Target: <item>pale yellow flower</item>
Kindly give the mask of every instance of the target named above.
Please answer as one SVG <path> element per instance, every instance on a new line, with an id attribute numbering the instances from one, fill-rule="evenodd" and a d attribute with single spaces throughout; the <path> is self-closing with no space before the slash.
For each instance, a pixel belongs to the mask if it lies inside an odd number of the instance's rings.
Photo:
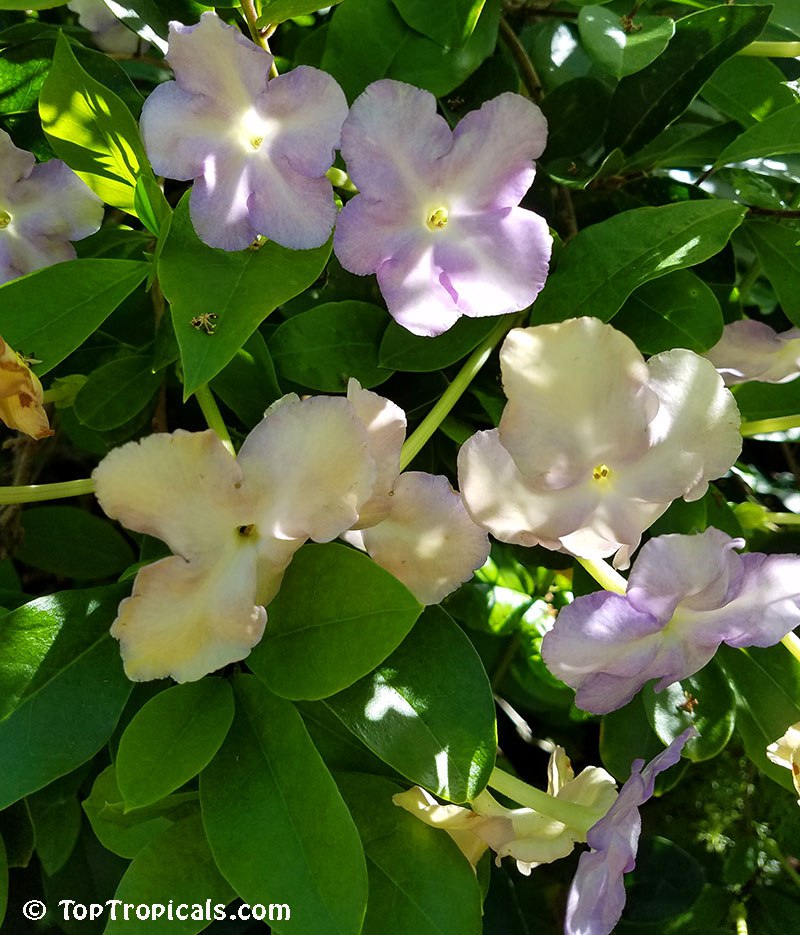
<path id="1" fill-rule="evenodd" d="M 39 379 L 31 370 L 24 358 L 10 347 L 0 337 L 0 420 L 10 428 L 20 431 L 36 439 L 40 439 L 53 434 L 49 424 L 47 415 L 43 407 L 43 391 Z"/>
<path id="2" fill-rule="evenodd" d="M 788 727 L 782 737 L 768 746 L 766 752 L 768 758 L 774 763 L 791 771 L 794 785 L 796 790 L 800 796 L 800 721 Z"/>

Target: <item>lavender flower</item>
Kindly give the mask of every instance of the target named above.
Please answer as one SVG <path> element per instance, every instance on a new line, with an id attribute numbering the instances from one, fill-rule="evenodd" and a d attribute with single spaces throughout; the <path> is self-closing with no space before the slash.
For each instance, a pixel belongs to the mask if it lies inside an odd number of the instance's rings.
<path id="1" fill-rule="evenodd" d="M 139 36 L 123 24 L 111 11 L 103 0 L 71 0 L 67 5 L 69 10 L 78 14 L 78 23 L 92 34 L 92 40 L 102 51 L 130 54 L 136 52 L 140 44 Z M 148 47 L 145 42 L 143 48 Z"/>
<path id="2" fill-rule="evenodd" d="M 542 655 L 550 671 L 577 690 L 576 703 L 585 710 L 600 714 L 622 707 L 649 679 L 659 679 L 656 691 L 695 673 L 711 659 L 722 641 L 734 647 L 767 646 L 777 643 L 800 622 L 800 555 L 737 554 L 733 550 L 744 546 L 744 542 L 711 527 L 699 535 L 667 535 L 654 538 L 643 546 L 630 573 L 626 595 L 600 592 L 581 597 L 561 610 L 551 631 L 543 638 Z"/>
<path id="3" fill-rule="evenodd" d="M 721 340 L 704 355 L 714 364 L 728 386 L 748 381 L 775 383 L 787 383 L 800 376 L 800 329 L 794 328 L 778 334 L 767 324 L 750 320 L 740 320 L 725 325 Z"/>
<path id="4" fill-rule="evenodd" d="M 333 78 L 318 69 L 303 66 L 267 81 L 273 58 L 212 12 L 205 12 L 196 26 L 170 23 L 168 59 L 177 80 L 158 86 L 145 103 L 140 122 L 145 145 L 155 172 L 177 180 L 195 180 L 190 202 L 190 215 L 199 237 L 208 245 L 232 251 L 246 248 L 260 234 L 284 246 L 299 250 L 321 246 L 329 238 L 336 214 L 331 185 L 324 176 L 331 164 L 347 109 L 345 96 Z"/>
<path id="5" fill-rule="evenodd" d="M 641 819 L 638 808 L 653 796 L 655 777 L 678 762 L 684 745 L 696 732 L 694 728 L 688 728 L 646 766 L 643 759 L 634 760 L 631 769 L 631 774 L 605 816 L 590 829 L 586 839 L 592 851 L 582 853 L 569 895 L 564 935 L 610 935 L 620 917 L 626 901 L 623 875 L 634 869 L 641 827 Z"/>
<path id="6" fill-rule="evenodd" d="M 537 106 L 517 94 L 504 93 L 463 118 L 453 133 L 436 111 L 436 100 L 430 93 L 394 80 L 381 80 L 371 84 L 354 103 L 342 131 L 342 149 L 351 177 L 361 192 L 344 207 L 337 225 L 333 247 L 344 268 L 360 276 L 375 273 L 390 314 L 404 327 L 416 334 L 432 336 L 449 329 L 461 315 L 476 317 L 498 315 L 526 308 L 542 289 L 547 273 L 552 241 L 544 219 L 517 206 L 534 180 L 534 160 L 545 149 L 546 121 Z"/>
<path id="7" fill-rule="evenodd" d="M 44 267 L 75 258 L 76 254 L 70 241 L 82 239 L 98 230 L 103 218 L 103 204 L 78 176 L 59 159 L 37 164 L 32 154 L 16 147 L 7 132 L 0 130 L 0 284 Z"/>

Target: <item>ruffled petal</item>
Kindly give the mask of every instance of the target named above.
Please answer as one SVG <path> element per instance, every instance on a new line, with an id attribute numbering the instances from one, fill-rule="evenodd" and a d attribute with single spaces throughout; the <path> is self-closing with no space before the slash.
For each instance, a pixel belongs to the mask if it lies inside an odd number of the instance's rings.
<path id="1" fill-rule="evenodd" d="M 725 325 L 720 341 L 704 355 L 712 362 L 728 386 L 752 380 L 761 382 L 780 383 L 790 382 L 800 376 L 800 329 L 794 328 L 779 334 L 765 323 L 748 320 L 741 320 Z"/>
<path id="2" fill-rule="evenodd" d="M 506 338 L 500 353 L 504 389 L 509 401 L 499 424 L 501 440 L 524 475 L 556 488 L 591 480 L 594 468 L 603 464 L 613 473 L 642 456 L 648 447 L 647 426 L 657 407 L 657 400 L 647 386 L 648 372 L 641 354 L 629 338 L 595 318 L 582 318 L 551 325 L 512 330 Z"/>
<path id="3" fill-rule="evenodd" d="M 243 471 L 213 431 L 194 433 L 178 430 L 173 433 L 154 434 L 112 450 L 100 463 L 93 473 L 97 497 L 105 513 L 132 530 L 154 536 L 166 542 L 172 551 L 186 559 L 209 565 L 225 543 L 236 543 L 239 526 L 253 523 L 251 511 L 240 488 Z"/>
<path id="4" fill-rule="evenodd" d="M 256 577 L 256 552 L 254 548 L 230 549 L 228 555 L 209 565 L 196 565 L 174 556 L 144 567 L 138 572 L 131 597 L 122 602 L 110 633 L 119 640 L 126 675 L 132 680 L 139 681 L 170 677 L 179 682 L 193 681 L 230 663 L 243 659 L 262 637 L 266 621 L 266 611 L 255 603 Z"/>
<path id="5" fill-rule="evenodd" d="M 104 212 L 103 203 L 75 173 L 58 159 L 35 166 L 26 180 L 17 184 L 9 193 L 13 228 L 21 236 L 27 238 L 43 237 L 53 242 L 71 240 L 79 240 L 97 231 L 102 223 Z"/>
<path id="6" fill-rule="evenodd" d="M 366 430 L 370 452 L 376 464 L 377 472 L 373 495 L 361 508 L 357 525 L 358 529 L 374 525 L 386 518 L 392 505 L 391 492 L 400 471 L 400 457 L 406 431 L 406 414 L 391 401 L 362 388 L 356 378 L 350 378 L 346 397 L 353 407 L 355 414 Z"/>
<path id="7" fill-rule="evenodd" d="M 170 23 L 168 61 L 181 88 L 192 94 L 213 97 L 226 101 L 231 113 L 246 110 L 256 96 L 264 90 L 273 59 L 271 55 L 254 44 L 235 27 L 224 23 L 214 11 L 205 11 L 196 25 L 186 26 L 176 22 Z"/>
<path id="8" fill-rule="evenodd" d="M 336 218 L 336 210 L 331 183 L 325 178 L 308 178 L 280 161 L 255 156 L 250 164 L 250 180 L 247 191 L 251 193 L 247 204 L 251 229 L 290 249 L 312 249 L 323 245 L 330 237 Z"/>
<path id="9" fill-rule="evenodd" d="M 439 170 L 438 160 L 452 148 L 453 138 L 447 122 L 436 111 L 436 98 L 428 92 L 398 81 L 383 79 L 369 85 L 353 104 L 342 129 L 341 148 L 351 178 L 364 196 L 388 206 L 407 206 L 418 203 L 420 187 L 435 188 Z"/>
<path id="10" fill-rule="evenodd" d="M 441 270 L 438 280 L 445 281 L 459 311 L 471 317 L 499 315 L 521 310 L 531 304 L 543 287 L 547 277 L 552 241 L 546 221 L 532 212 L 518 207 L 501 212 L 467 217 L 454 217 L 434 246 L 434 262 Z"/>
<path id="11" fill-rule="evenodd" d="M 763 647 L 774 645 L 800 624 L 800 555 L 770 555 L 753 553 L 738 556 L 739 592 L 718 614 L 724 627 L 724 641 L 734 647 L 755 646 Z"/>
<path id="12" fill-rule="evenodd" d="M 376 464 L 371 454 L 367 432 L 347 399 L 321 396 L 303 400 L 289 396 L 272 408 L 245 440 L 238 458 L 244 477 L 244 487 L 257 507 L 255 522 L 260 536 L 287 539 L 311 538 L 317 541 L 330 541 L 357 522 L 360 509 L 372 496 L 377 474 Z"/>
<path id="13" fill-rule="evenodd" d="M 408 472 L 400 476 L 394 488 L 390 515 L 379 524 L 362 532 L 365 547 L 374 560 L 397 578 L 424 604 L 435 604 L 471 576 L 472 572 L 486 561 L 489 550 L 488 537 L 469 517 L 458 494 L 451 488 L 446 478 L 417 472 Z"/>
<path id="14" fill-rule="evenodd" d="M 444 157 L 447 186 L 464 210 L 476 212 L 517 206 L 533 182 L 535 173 L 533 162 L 544 151 L 547 137 L 547 122 L 541 110 L 532 102 L 518 94 L 507 92 L 483 104 L 479 110 L 468 113 L 459 123 L 454 131 L 452 151 Z"/>
<path id="15" fill-rule="evenodd" d="M 200 239 L 210 246 L 231 251 L 246 249 L 260 232 L 253 226 L 250 216 L 250 203 L 254 186 L 252 174 L 253 165 L 247 154 L 232 149 L 227 152 L 212 152 L 207 155 L 204 164 L 204 173 L 194 184 L 190 198 L 190 214 L 193 225 Z"/>
<path id="16" fill-rule="evenodd" d="M 28 177 L 36 163 L 33 154 L 15 146 L 9 134 L 5 130 L 0 130 L 0 190 L 3 194 L 2 198 L 19 181 Z M 7 205 L 0 203 L 0 209 L 7 210 Z"/>
<path id="17" fill-rule="evenodd" d="M 356 275 L 366 275 L 374 273 L 386 262 L 395 256 L 408 253 L 422 238 L 421 233 L 411 228 L 405 218 L 387 210 L 379 203 L 369 201 L 358 194 L 346 204 L 339 215 L 334 233 L 334 250 L 343 267 Z"/>

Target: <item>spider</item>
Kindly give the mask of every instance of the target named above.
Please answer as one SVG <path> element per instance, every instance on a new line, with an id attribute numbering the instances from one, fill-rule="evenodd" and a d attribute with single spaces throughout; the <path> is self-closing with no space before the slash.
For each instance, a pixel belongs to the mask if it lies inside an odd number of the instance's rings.
<path id="1" fill-rule="evenodd" d="M 214 333 L 218 316 L 216 313 L 204 313 L 191 319 L 190 325 L 197 330 L 201 330 L 210 335 Z"/>

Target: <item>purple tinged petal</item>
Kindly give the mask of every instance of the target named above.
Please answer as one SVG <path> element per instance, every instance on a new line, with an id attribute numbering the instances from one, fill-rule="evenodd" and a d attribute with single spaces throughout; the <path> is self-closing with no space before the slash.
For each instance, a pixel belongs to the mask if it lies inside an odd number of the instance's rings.
<path id="1" fill-rule="evenodd" d="M 219 155 L 210 152 L 205 161 L 204 175 L 196 180 L 191 192 L 189 205 L 191 220 L 199 238 L 210 246 L 230 251 L 246 249 L 260 232 L 252 225 L 249 207 L 253 185 L 253 172 L 244 153 Z"/>
<path id="2" fill-rule="evenodd" d="M 794 328 L 778 334 L 768 324 L 749 320 L 741 320 L 725 325 L 720 341 L 704 355 L 712 362 L 728 386 L 748 381 L 779 383 L 789 382 L 800 376 L 800 329 Z"/>
<path id="3" fill-rule="evenodd" d="M 739 556 L 739 592 L 724 608 L 726 634 L 723 641 L 734 647 L 755 646 L 763 647 L 774 645 L 800 624 L 800 555 L 770 555 L 753 553 Z"/>
<path id="4" fill-rule="evenodd" d="M 377 202 L 372 202 L 360 197 L 355 197 L 345 204 L 337 220 L 334 235 L 334 250 L 343 267 L 356 275 L 366 275 L 377 272 L 383 263 L 397 256 L 406 255 L 421 241 L 419 233 L 405 224 L 403 218 L 385 210 L 384 206 Z"/>
<path id="5" fill-rule="evenodd" d="M 182 181 L 188 181 L 202 174 L 205 161 L 210 153 L 225 150 L 219 117 L 209 106 L 209 98 L 192 94 L 182 89 L 177 82 L 171 81 L 157 86 L 144 103 L 140 123 L 143 140 L 155 174 Z"/>
<path id="6" fill-rule="evenodd" d="M 4 194 L 16 183 L 28 177 L 36 164 L 34 155 L 15 146 L 10 136 L 7 132 L 0 130 L 0 189 Z"/>
<path id="7" fill-rule="evenodd" d="M 336 210 L 331 184 L 324 178 L 309 178 L 278 161 L 253 163 L 248 183 L 252 193 L 247 203 L 251 225 L 255 231 L 284 246 L 293 249 L 310 249 L 322 246 L 330 237 L 336 218 Z"/>

